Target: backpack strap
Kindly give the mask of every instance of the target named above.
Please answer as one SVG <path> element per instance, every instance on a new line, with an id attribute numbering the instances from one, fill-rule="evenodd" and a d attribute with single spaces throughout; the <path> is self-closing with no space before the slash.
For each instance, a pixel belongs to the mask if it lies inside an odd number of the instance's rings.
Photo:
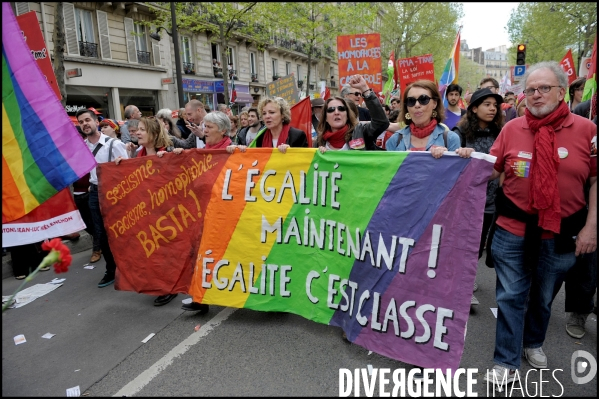
<path id="1" fill-rule="evenodd" d="M 112 152 L 113 144 L 115 140 L 116 139 L 111 139 L 110 141 L 109 148 L 108 152 L 109 150 L 108 162 L 111 162 L 112 158 Z"/>

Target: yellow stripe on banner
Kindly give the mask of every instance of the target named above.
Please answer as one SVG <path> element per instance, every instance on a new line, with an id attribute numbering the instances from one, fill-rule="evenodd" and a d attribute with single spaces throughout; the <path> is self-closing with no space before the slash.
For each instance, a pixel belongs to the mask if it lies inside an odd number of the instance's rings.
<path id="1" fill-rule="evenodd" d="M 24 168 L 21 148 L 18 143 L 4 105 L 2 103 L 2 154 L 4 158 L 24 203 L 25 214 L 39 206 L 39 203 L 32 193 L 24 177 Z"/>
<path id="2" fill-rule="evenodd" d="M 263 171 L 262 175 L 254 177 L 255 186 L 251 194 L 258 198 L 255 202 L 247 202 L 224 254 L 223 258 L 232 261 L 229 265 L 218 270 L 218 280 L 223 281 L 227 279 L 230 285 L 234 278 L 238 264 L 241 263 L 244 277 L 245 293 L 241 289 L 241 283 L 235 283 L 232 292 L 228 288 L 220 290 L 214 287 L 214 275 L 212 280 L 213 287 L 206 291 L 204 298 L 209 303 L 229 303 L 233 306 L 243 307 L 249 296 L 250 261 L 254 264 L 253 284 L 257 286 L 256 282 L 260 275 L 263 256 L 268 256 L 276 240 L 276 233 L 267 234 L 267 242 L 259 245 L 263 214 L 271 225 L 281 216 L 281 227 L 294 204 L 290 188 L 285 190 L 280 203 L 276 202 L 288 170 L 291 174 L 294 182 L 296 198 L 300 187 L 300 169 L 307 174 L 314 157 L 314 151 L 299 151 L 292 154 L 283 154 L 275 149 L 265 167 L 261 165 L 255 166 Z M 276 170 L 276 174 L 267 177 L 264 191 L 268 193 L 269 188 L 277 189 L 273 201 L 268 202 L 261 196 L 261 180 L 268 170 Z M 239 270 L 235 279 L 239 280 Z M 309 192 L 307 196 L 312 197 Z"/>

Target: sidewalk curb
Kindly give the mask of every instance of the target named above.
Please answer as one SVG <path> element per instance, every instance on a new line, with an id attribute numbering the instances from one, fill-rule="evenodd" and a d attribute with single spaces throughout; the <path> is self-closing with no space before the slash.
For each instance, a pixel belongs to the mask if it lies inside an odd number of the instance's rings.
<path id="1" fill-rule="evenodd" d="M 63 240 L 63 242 L 70 250 L 72 254 L 74 254 L 86 251 L 92 249 L 93 242 L 92 236 L 88 234 L 85 230 L 80 231 L 80 239 L 73 241 L 67 240 Z M 14 276 L 12 268 L 12 262 L 10 252 L 10 248 L 7 248 L 7 254 L 2 257 L 2 279 L 10 278 Z"/>

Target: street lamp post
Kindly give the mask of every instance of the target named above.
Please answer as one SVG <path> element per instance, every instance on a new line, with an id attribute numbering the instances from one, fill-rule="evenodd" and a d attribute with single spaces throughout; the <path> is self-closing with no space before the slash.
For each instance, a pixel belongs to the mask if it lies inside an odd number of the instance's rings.
<path id="1" fill-rule="evenodd" d="M 159 27 L 156 32 L 149 35 L 152 39 L 159 41 L 161 39 L 158 33 L 161 29 L 164 29 L 166 33 L 170 35 L 173 39 L 175 57 L 176 73 L 177 88 L 179 104 L 179 108 L 184 108 L 185 104 L 182 81 L 182 72 L 180 52 L 176 20 L 175 3 L 171 1 L 170 6 L 171 10 L 172 26 L 172 33 L 163 27 Z"/>

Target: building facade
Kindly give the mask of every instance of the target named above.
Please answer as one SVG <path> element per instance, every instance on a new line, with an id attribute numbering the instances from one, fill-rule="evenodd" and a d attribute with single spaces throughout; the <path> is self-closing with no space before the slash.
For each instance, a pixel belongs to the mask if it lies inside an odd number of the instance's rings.
<path id="1" fill-rule="evenodd" d="M 178 109 L 174 44 L 170 34 L 161 34 L 160 40 L 152 39 L 157 28 L 151 25 L 154 16 L 148 2 L 75 2 L 63 4 L 63 18 L 66 38 L 65 67 L 66 71 L 80 69 L 81 76 L 65 78 L 67 97 L 66 112 L 72 116 L 81 108 L 94 107 L 106 117 L 122 120 L 126 105 L 134 104 L 146 115 L 153 115 L 161 108 Z M 195 33 L 180 31 L 179 36 L 184 101 L 197 98 L 214 109 L 218 103 L 224 103 L 223 73 L 227 73 L 230 79 L 229 90 L 234 80 L 237 99 L 233 107 L 235 114 L 244 106 L 256 105 L 265 94 L 265 84 L 292 73 L 296 75 L 301 96 L 306 94 L 306 89 L 310 84 L 310 94 L 319 93 L 320 81 L 325 81 L 332 95 L 338 94 L 338 70 L 334 51 L 329 47 L 324 48 L 314 57 L 309 78 L 308 75 L 308 56 L 297 42 L 272 35 L 272 43 L 263 50 L 258 49 L 252 41 L 245 38 L 237 38 L 229 43 L 228 60 L 221 60 L 220 44 L 214 43 L 210 32 Z M 53 56 L 54 48 L 52 38 L 54 30 L 55 2 L 16 2 L 11 4 L 17 16 L 31 11 L 35 12 L 49 52 Z"/>

